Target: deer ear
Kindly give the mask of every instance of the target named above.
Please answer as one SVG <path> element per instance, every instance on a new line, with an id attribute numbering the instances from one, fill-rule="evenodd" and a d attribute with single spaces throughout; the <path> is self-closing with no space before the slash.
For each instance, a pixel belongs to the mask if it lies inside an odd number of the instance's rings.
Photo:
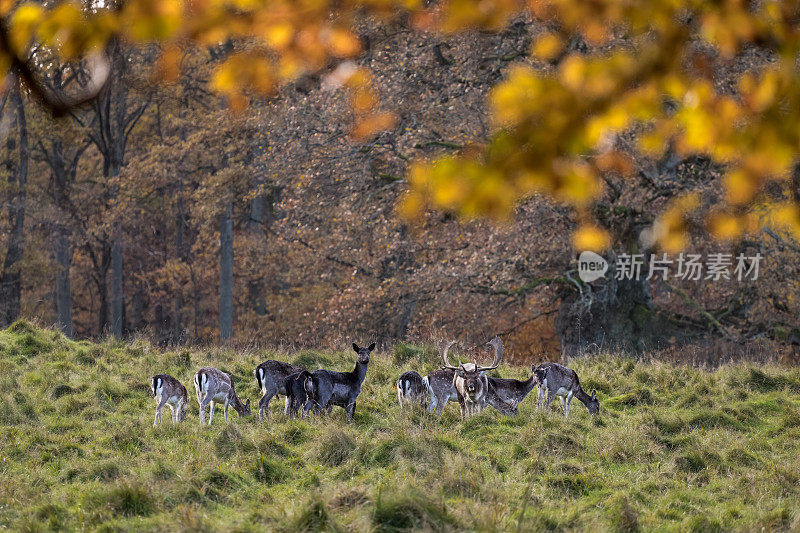
<path id="1" fill-rule="evenodd" d="M 596 400 L 596 390 L 593 389 L 591 394 L 591 398 L 592 400 Z"/>
<path id="2" fill-rule="evenodd" d="M 368 350 L 371 352 L 375 349 L 376 345 L 377 344 L 373 342 L 373 343 L 369 345 Z"/>
<path id="3" fill-rule="evenodd" d="M 352 346 L 355 352 L 358 353 L 360 350 L 359 346 L 355 343 L 353 343 Z"/>
<path id="4" fill-rule="evenodd" d="M 248 409 L 250 406 L 250 399 L 247 399 L 246 406 Z"/>

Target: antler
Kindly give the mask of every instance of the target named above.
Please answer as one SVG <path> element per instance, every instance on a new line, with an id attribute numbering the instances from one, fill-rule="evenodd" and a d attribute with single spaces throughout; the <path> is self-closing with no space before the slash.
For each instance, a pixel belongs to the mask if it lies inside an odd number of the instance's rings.
<path id="1" fill-rule="evenodd" d="M 501 340 L 499 337 L 495 337 L 490 341 L 486 344 L 494 347 L 494 358 L 492 366 L 484 367 L 478 367 L 476 363 L 476 372 L 482 372 L 494 369 L 498 366 L 503 356 L 504 352 L 504 348 Z"/>
<path id="2" fill-rule="evenodd" d="M 445 344 L 444 349 L 440 349 L 441 356 L 443 360 L 444 364 L 443 368 L 455 370 L 459 368 L 450 364 L 448 359 L 447 354 L 449 350 L 453 345 L 457 344 L 457 341 L 450 341 Z"/>

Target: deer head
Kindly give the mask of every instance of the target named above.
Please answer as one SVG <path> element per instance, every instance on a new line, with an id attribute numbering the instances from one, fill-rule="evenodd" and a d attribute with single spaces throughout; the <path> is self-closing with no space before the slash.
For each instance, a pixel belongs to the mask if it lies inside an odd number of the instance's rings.
<path id="1" fill-rule="evenodd" d="M 357 360 L 358 363 L 367 364 L 370 360 L 370 356 L 371 352 L 375 349 L 376 343 L 369 344 L 369 347 L 364 348 L 360 348 L 356 343 L 353 343 L 352 346 L 354 350 L 358 355 Z"/>
<path id="2" fill-rule="evenodd" d="M 586 405 L 588 410 L 591 415 L 595 415 L 599 413 L 600 404 L 596 394 L 596 390 L 592 389 L 590 397 L 590 401 Z"/>
<path id="3" fill-rule="evenodd" d="M 486 392 L 483 374 L 487 371 L 497 368 L 502 357 L 502 350 L 495 349 L 495 353 L 494 360 L 491 366 L 483 367 L 478 365 L 476 360 L 474 363 L 461 363 L 460 360 L 458 366 L 451 365 L 447 356 L 448 351 L 457 341 L 451 341 L 445 347 L 442 354 L 444 364 L 443 368 L 454 370 L 454 385 L 462 390 L 464 394 L 472 398 L 480 398 L 484 396 Z"/>

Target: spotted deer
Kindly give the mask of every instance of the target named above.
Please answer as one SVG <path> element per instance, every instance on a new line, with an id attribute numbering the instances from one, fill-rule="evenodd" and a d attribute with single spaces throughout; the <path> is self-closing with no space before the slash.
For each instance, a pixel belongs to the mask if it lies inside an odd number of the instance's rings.
<path id="1" fill-rule="evenodd" d="M 424 406 L 427 394 L 427 390 L 420 374 L 414 371 L 407 371 L 398 378 L 396 385 L 398 400 L 401 408 L 407 405 L 419 404 Z"/>
<path id="2" fill-rule="evenodd" d="M 305 415 L 313 406 L 315 413 L 319 413 L 323 410 L 328 410 L 334 405 L 342 407 L 347 413 L 347 421 L 352 422 L 356 406 L 356 400 L 360 393 L 362 384 L 365 379 L 371 352 L 375 349 L 375 342 L 363 349 L 354 342 L 352 346 L 357 355 L 356 365 L 352 372 L 339 372 L 322 369 L 311 372 L 313 388 L 311 395 L 312 401 L 306 403 L 304 410 Z"/>
<path id="3" fill-rule="evenodd" d="M 461 410 L 462 419 L 475 414 L 483 410 L 487 403 L 487 397 L 489 392 L 488 379 L 486 375 L 487 371 L 497 368 L 503 354 L 503 350 L 496 350 L 492 365 L 485 367 L 479 366 L 476 361 L 472 363 L 461 363 L 457 366 L 452 366 L 447 358 L 447 349 L 442 354 L 445 369 L 454 370 L 453 385 L 456 390 Z"/>
<path id="4" fill-rule="evenodd" d="M 152 377 L 151 382 L 151 388 L 156 401 L 156 411 L 153 426 L 154 427 L 161 422 L 161 411 L 165 405 L 169 406 L 172 413 L 172 418 L 174 423 L 182 422 L 185 418 L 188 406 L 188 396 L 186 388 L 175 378 L 167 374 L 159 374 Z"/>
<path id="5" fill-rule="evenodd" d="M 285 386 L 287 378 L 291 375 L 304 371 L 306 368 L 275 360 L 267 360 L 258 365 L 254 371 L 254 375 L 262 394 L 259 404 L 259 421 L 262 421 L 264 414 L 269 422 L 269 402 L 275 396 L 280 394 L 286 396 L 287 392 Z M 286 408 L 287 410 L 289 401 L 287 396 Z"/>
<path id="6" fill-rule="evenodd" d="M 245 404 L 239 398 L 236 393 L 232 379 L 229 375 L 213 367 L 204 367 L 197 371 L 194 380 L 200 412 L 200 419 L 201 425 L 205 425 L 205 408 L 211 403 L 208 425 L 212 424 L 215 408 L 215 403 L 222 403 L 224 407 L 224 414 L 226 422 L 228 421 L 228 408 L 231 404 L 240 417 L 251 415 L 250 402 L 249 398 Z"/>
<path id="7" fill-rule="evenodd" d="M 425 376 L 422 380 L 429 396 L 428 406 L 427 410 L 436 414 L 441 415 L 446 405 L 449 401 L 458 401 L 458 395 L 453 382 L 455 371 L 446 368 L 442 368 L 434 371 Z M 447 353 L 452 346 L 456 344 L 456 341 L 451 341 L 439 347 L 440 357 L 446 358 Z"/>
<path id="8" fill-rule="evenodd" d="M 537 402 L 537 409 L 540 408 L 546 391 L 547 399 L 545 403 L 545 408 L 549 408 L 554 397 L 559 396 L 563 398 L 564 404 L 565 418 L 569 415 L 571 401 L 574 396 L 585 405 L 591 415 L 599 414 L 599 402 L 595 390 L 592 390 L 591 395 L 587 394 L 582 388 L 576 371 L 557 363 L 547 362 L 539 365 L 533 370 L 539 384 L 539 392 Z"/>

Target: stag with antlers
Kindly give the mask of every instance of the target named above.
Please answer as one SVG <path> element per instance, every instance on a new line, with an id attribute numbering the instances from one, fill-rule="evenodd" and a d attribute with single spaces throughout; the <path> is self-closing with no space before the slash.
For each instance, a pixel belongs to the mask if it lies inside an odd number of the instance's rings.
<path id="1" fill-rule="evenodd" d="M 456 391 L 461 410 L 462 419 L 477 413 L 485 408 L 489 391 L 488 379 L 486 375 L 487 371 L 497 368 L 504 352 L 496 349 L 494 360 L 491 366 L 485 367 L 479 366 L 476 361 L 472 363 L 461 363 L 457 366 L 451 365 L 447 357 L 447 348 L 441 353 L 444 364 L 443 369 L 453 370 L 453 386 Z M 451 342 L 448 347 L 452 346 Z"/>

